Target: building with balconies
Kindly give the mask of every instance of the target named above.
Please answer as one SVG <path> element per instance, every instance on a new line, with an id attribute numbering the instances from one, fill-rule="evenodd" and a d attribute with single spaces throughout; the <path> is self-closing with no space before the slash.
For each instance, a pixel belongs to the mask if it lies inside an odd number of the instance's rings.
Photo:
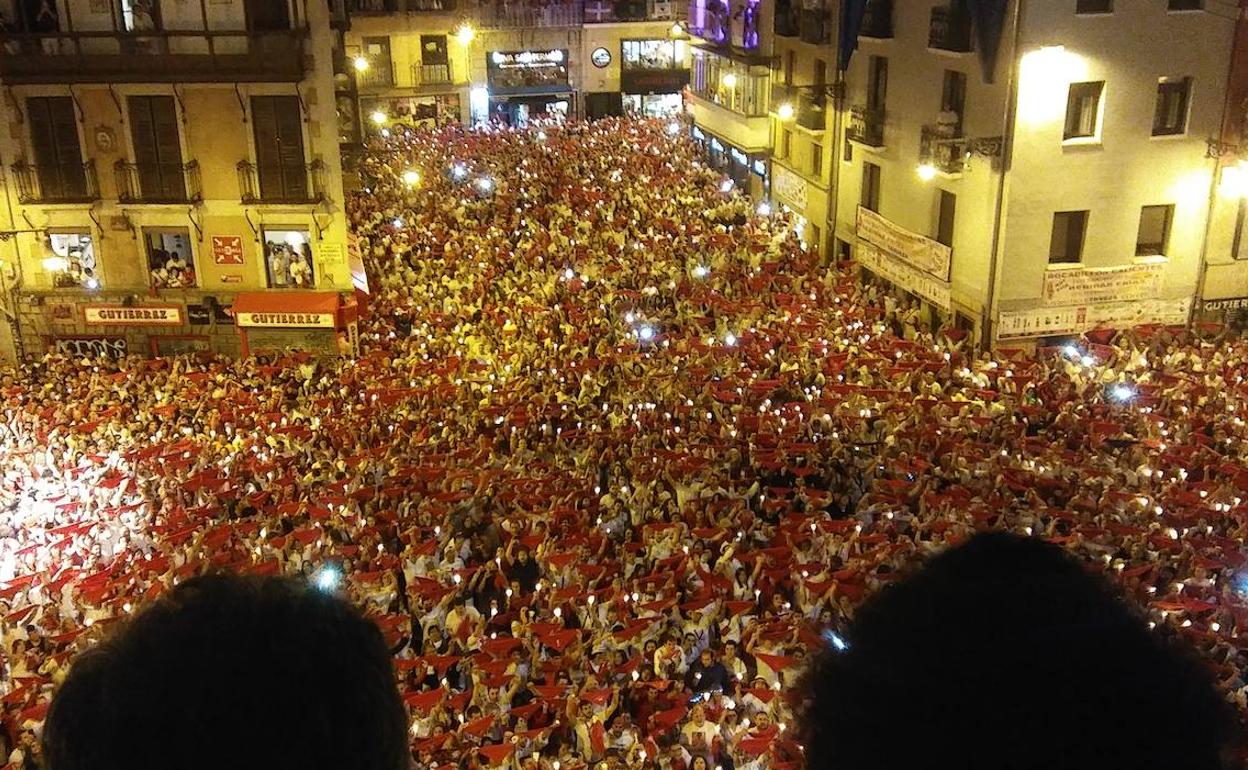
<path id="1" fill-rule="evenodd" d="M 354 14 L 347 38 L 347 55 L 356 65 L 361 112 L 373 130 L 387 130 L 397 124 L 449 120 L 473 123 L 494 120 L 518 126 L 537 116 L 594 117 L 632 113 L 652 116 L 677 114 L 681 106 L 680 93 L 689 80 L 688 41 L 682 29 L 683 10 L 667 0 L 565 0 L 549 3 L 503 3 L 490 0 L 395 0 L 379 9 Z"/>
<path id="2" fill-rule="evenodd" d="M 1235 20 L 1207 3 L 1173 0 L 1042 2 L 1010 0 L 996 17 L 993 4 L 956 0 L 846 2 L 851 48 L 843 106 L 844 138 L 837 148 L 836 200 L 832 204 L 837 258 L 854 258 L 869 274 L 923 301 L 926 325 L 966 331 L 985 344 L 1016 347 L 1047 344 L 1099 327 L 1120 329 L 1141 324 L 1186 323 L 1198 289 L 1217 164 L 1207 154 L 1208 139 L 1220 133 Z M 1241 286 L 1248 286 L 1248 274 L 1230 263 L 1236 210 L 1228 210 L 1221 253 Z"/>
<path id="3" fill-rule="evenodd" d="M 30 356 L 52 350 L 156 355 L 194 350 L 241 354 L 292 348 L 337 354 L 348 333 L 347 312 L 325 320 L 315 313 L 286 315 L 283 322 L 244 324 L 230 311 L 240 297 L 251 310 L 299 311 L 301 303 L 351 305 L 339 292 L 351 292 L 335 91 L 336 27 L 346 21 L 327 4 L 246 0 L 162 0 L 146 3 L 61 0 L 52 17 L 26 18 L 30 3 L 17 3 L 0 38 L 0 72 L 7 129 L 0 134 L 9 207 L 0 227 L 0 281 L 11 356 Z"/>

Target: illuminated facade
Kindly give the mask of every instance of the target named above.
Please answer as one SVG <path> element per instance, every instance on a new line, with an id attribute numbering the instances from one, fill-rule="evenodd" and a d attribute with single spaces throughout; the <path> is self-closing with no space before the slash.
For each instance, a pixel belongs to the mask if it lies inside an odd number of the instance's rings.
<path id="1" fill-rule="evenodd" d="M 1012 2 L 870 0 L 853 12 L 858 44 L 848 67 L 834 216 L 837 257 L 852 256 L 868 270 L 925 301 L 929 323 L 961 328 L 997 346 L 1030 346 L 1101 326 L 1120 328 L 1147 323 L 1186 323 L 1198 287 L 1216 168 L 1205 147 L 1219 132 L 1235 21 L 1192 0 Z"/>
<path id="2" fill-rule="evenodd" d="M 491 120 L 519 126 L 540 115 L 591 118 L 628 114 L 665 117 L 682 111 L 682 92 L 688 82 L 688 43 L 679 24 L 684 9 L 666 0 L 574 0 L 536 5 L 522 4 L 470 3 L 465 0 L 399 0 L 389 3 L 356 0 L 345 50 L 356 71 L 361 116 L 367 131 L 387 130 L 407 124 L 454 121 L 470 124 Z"/>
<path id="3" fill-rule="evenodd" d="M 54 14 L 27 19 L 30 3 L 16 4 L 0 48 L 6 130 L 0 132 L 0 156 L 6 166 L 0 249 L 5 298 L 7 356 L 35 356 L 54 348 L 74 353 L 143 354 L 210 350 L 233 355 L 295 348 L 333 354 L 347 349 L 352 271 L 349 263 L 334 85 L 336 37 L 346 18 L 326 4 L 273 0 L 162 0 L 152 3 L 59 0 Z M 299 308 L 308 305 L 340 307 L 327 330 L 321 317 L 302 329 Z M 239 298 L 260 316 L 255 324 L 240 324 L 231 309 Z M 264 314 L 271 295 L 281 296 L 272 310 L 296 311 L 280 317 Z"/>

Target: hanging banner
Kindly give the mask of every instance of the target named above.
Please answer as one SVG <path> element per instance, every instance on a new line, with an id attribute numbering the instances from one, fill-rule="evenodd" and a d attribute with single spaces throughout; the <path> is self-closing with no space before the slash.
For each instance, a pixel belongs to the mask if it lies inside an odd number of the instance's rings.
<path id="1" fill-rule="evenodd" d="M 949 283 L 937 279 L 887 254 L 877 246 L 860 238 L 858 243 L 856 260 L 873 273 L 947 311 L 951 309 L 951 295 Z"/>
<path id="2" fill-rule="evenodd" d="M 807 206 L 807 181 L 785 167 L 773 162 L 772 175 L 772 190 L 780 200 L 804 214 Z"/>
<path id="3" fill-rule="evenodd" d="M 1158 295 L 1166 265 L 1166 260 L 1135 263 L 1104 268 L 1049 269 L 1045 272 L 1043 290 L 1044 303 L 1049 306 L 1068 306 L 1153 299 Z"/>
<path id="4" fill-rule="evenodd" d="M 1008 4 L 1007 0 L 970 0 L 969 5 L 979 58 L 985 83 L 994 84 L 995 70 Z"/>
<path id="5" fill-rule="evenodd" d="M 858 40 L 869 0 L 846 0 L 842 11 L 838 55 L 838 67 L 841 72 L 847 71 L 850 60 L 858 45 Z"/>
<path id="6" fill-rule="evenodd" d="M 1016 311 L 1004 311 L 998 314 L 996 333 L 997 340 L 1076 334 L 1098 328 L 1124 329 L 1146 324 L 1181 325 L 1187 322 L 1191 305 L 1191 299 L 1149 300 L 1137 302 L 1122 302 L 1070 307 L 1050 307 Z"/>
<path id="7" fill-rule="evenodd" d="M 857 216 L 857 234 L 859 238 L 869 241 L 886 253 L 944 282 L 948 281 L 950 276 L 952 249 L 936 241 L 903 228 L 886 218 L 859 205 Z"/>

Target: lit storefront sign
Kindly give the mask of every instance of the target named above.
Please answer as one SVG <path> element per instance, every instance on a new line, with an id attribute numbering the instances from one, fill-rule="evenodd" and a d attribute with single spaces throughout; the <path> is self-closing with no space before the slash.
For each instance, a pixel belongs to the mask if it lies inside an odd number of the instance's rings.
<path id="1" fill-rule="evenodd" d="M 550 93 L 568 89 L 567 51 L 563 48 L 550 50 L 496 51 L 487 54 L 487 74 L 489 89 L 492 94 Z"/>
<path id="2" fill-rule="evenodd" d="M 183 324 L 182 307 L 175 305 L 143 305 L 130 307 L 119 305 L 87 305 L 82 307 L 85 325 L 100 326 L 178 326 Z"/>
<path id="3" fill-rule="evenodd" d="M 243 327 L 274 328 L 336 328 L 336 319 L 334 313 L 292 312 L 237 312 L 236 317 L 237 325 Z"/>

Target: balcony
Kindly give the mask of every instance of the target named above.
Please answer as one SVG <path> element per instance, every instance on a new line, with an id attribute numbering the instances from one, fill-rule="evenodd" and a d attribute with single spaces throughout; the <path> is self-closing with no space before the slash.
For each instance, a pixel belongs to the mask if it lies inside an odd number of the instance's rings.
<path id="1" fill-rule="evenodd" d="M 240 161 L 237 165 L 241 202 L 245 204 L 312 205 L 325 201 L 323 174 L 324 168 L 320 160 L 309 164 L 296 163 L 254 164 L 248 161 Z"/>
<path id="2" fill-rule="evenodd" d="M 346 0 L 348 9 L 352 15 L 383 15 L 395 13 L 437 12 L 452 12 L 456 10 L 456 0 Z"/>
<path id="3" fill-rule="evenodd" d="M 496 0 L 483 4 L 479 10 L 478 22 L 483 29 L 512 29 L 572 27 L 581 25 L 585 19 L 584 6 L 581 2 L 563 2 L 541 6 L 524 3 L 514 5 Z"/>
<path id="4" fill-rule="evenodd" d="M 84 163 L 76 164 L 28 164 L 24 162 L 15 163 L 12 168 L 18 192 L 19 201 L 23 204 L 42 203 L 90 203 L 100 199 L 98 183 L 94 162 L 89 160 Z"/>
<path id="5" fill-rule="evenodd" d="M 771 87 L 771 102 L 770 111 L 778 115 L 782 105 L 789 105 L 793 110 L 792 121 L 801 128 L 814 132 L 823 132 L 826 128 L 826 116 L 827 96 L 821 87 L 800 87 L 773 83 Z"/>
<path id="6" fill-rule="evenodd" d="M 113 166 L 119 201 L 123 203 L 183 204 L 202 201 L 202 188 L 199 165 L 196 160 L 185 164 L 133 163 L 119 161 Z"/>
<path id="7" fill-rule="evenodd" d="M 674 20 L 675 16 L 673 3 L 669 2 L 649 0 L 586 0 L 584 10 L 586 24 L 601 23 L 614 23 L 636 21 L 667 21 Z"/>
<path id="8" fill-rule="evenodd" d="M 960 53 L 967 53 L 971 51 L 971 26 L 969 14 L 961 7 L 938 7 L 932 8 L 929 31 L 929 49 Z"/>
<path id="9" fill-rule="evenodd" d="M 157 82 L 298 82 L 304 75 L 304 29 L 291 29 L 275 31 L 146 31 L 140 34 L 122 31 L 29 33 L 0 33 L 0 78 L 9 85 L 76 83 Z"/>
<path id="10" fill-rule="evenodd" d="M 416 64 L 412 66 L 412 82 L 415 87 L 450 85 L 452 81 L 450 67 L 446 62 L 441 64 Z"/>
<path id="11" fill-rule="evenodd" d="M 943 174 L 952 175 L 962 174 L 966 166 L 966 156 L 961 147 L 957 133 L 950 131 L 948 127 L 927 125 L 921 128 L 919 157 L 920 163 L 930 165 Z"/>
<path id="12" fill-rule="evenodd" d="M 798 37 L 800 33 L 800 9 L 794 8 L 788 2 L 777 4 L 774 14 L 774 35 L 785 37 Z"/>
<path id="13" fill-rule="evenodd" d="M 361 72 L 357 72 L 357 87 L 362 90 L 377 90 L 391 88 L 395 85 L 394 67 L 391 59 L 383 60 L 371 59 L 367 69 Z"/>
<path id="14" fill-rule="evenodd" d="M 400 10 L 401 3 L 397 0 L 346 0 L 346 6 L 349 13 L 354 15 L 381 14 L 394 13 Z"/>
<path id="15" fill-rule="evenodd" d="M 864 37 L 880 39 L 891 39 L 893 35 L 893 0 L 868 0 L 859 34 Z"/>
<path id="16" fill-rule="evenodd" d="M 850 119 L 847 131 L 848 139 L 870 147 L 884 147 L 884 130 L 885 114 L 883 109 L 873 109 L 859 105 L 851 108 Z"/>

